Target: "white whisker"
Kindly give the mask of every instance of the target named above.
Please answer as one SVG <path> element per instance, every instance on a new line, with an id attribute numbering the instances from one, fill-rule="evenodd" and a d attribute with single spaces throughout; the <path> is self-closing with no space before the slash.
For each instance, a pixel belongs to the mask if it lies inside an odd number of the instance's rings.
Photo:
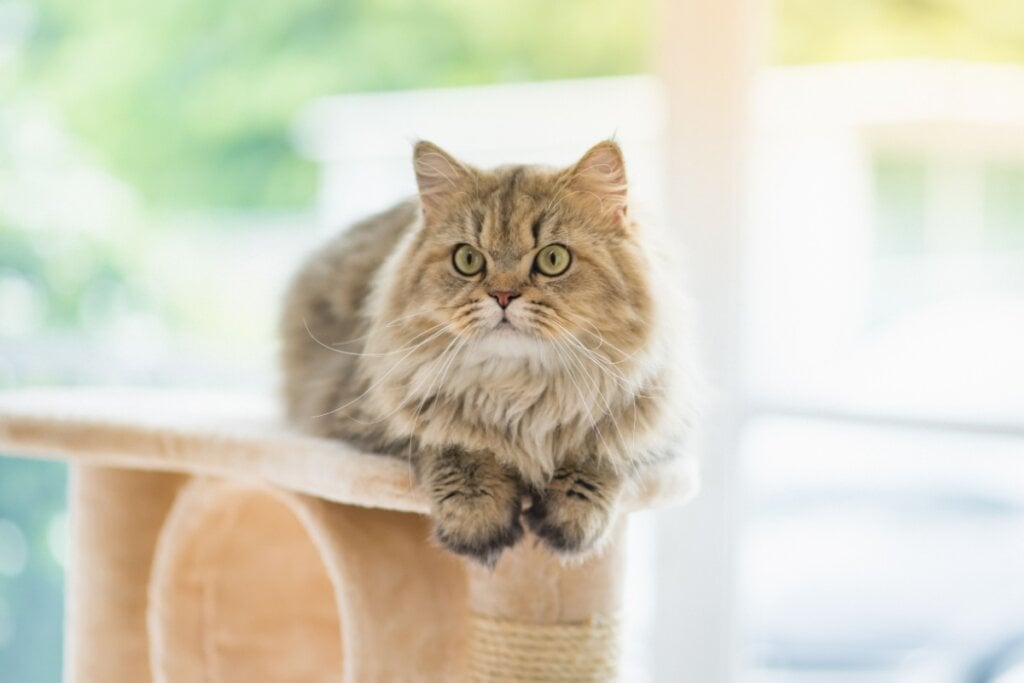
<path id="1" fill-rule="evenodd" d="M 399 354 L 411 348 L 416 348 L 418 345 L 411 347 L 407 344 L 415 344 L 417 339 L 432 332 L 448 324 L 445 322 L 439 323 L 419 333 L 409 340 L 405 346 L 385 352 L 361 352 L 349 351 L 335 348 L 318 339 L 310 329 L 305 319 L 303 319 L 303 325 L 310 338 L 317 344 L 327 350 L 341 355 L 361 357 L 385 357 Z"/>
<path id="2" fill-rule="evenodd" d="M 624 456 L 628 450 L 626 440 L 618 424 L 618 421 L 613 417 L 614 413 L 606 393 L 595 378 L 586 373 L 580 362 L 574 355 L 571 348 L 567 348 L 570 358 L 576 365 L 583 377 L 593 382 L 592 387 L 596 397 L 600 399 L 604 406 L 605 410 L 604 416 L 612 425 L 618 437 L 618 441 Z M 635 450 L 635 438 L 632 444 L 634 452 Z M 631 458 L 625 457 L 625 461 L 630 462 Z M 605 447 L 607 450 L 607 442 L 605 442 Z M 597 368 L 600 373 L 601 368 Z"/>
<path id="3" fill-rule="evenodd" d="M 372 390 L 378 386 L 407 358 L 419 348 L 441 335 L 449 331 L 451 325 L 446 326 L 432 334 L 429 338 L 418 344 L 407 352 L 404 356 L 390 366 L 387 371 L 358 396 L 350 401 L 339 407 L 321 414 L 312 416 L 314 419 L 337 413 L 349 407 L 356 402 L 366 397 Z"/>

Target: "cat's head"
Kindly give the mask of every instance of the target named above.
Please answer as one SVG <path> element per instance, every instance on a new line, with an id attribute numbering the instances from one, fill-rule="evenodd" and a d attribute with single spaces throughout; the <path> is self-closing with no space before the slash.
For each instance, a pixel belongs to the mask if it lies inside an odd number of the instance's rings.
<path id="1" fill-rule="evenodd" d="M 653 308 L 648 263 L 641 246 L 639 228 L 627 211 L 627 184 L 622 152 L 614 142 L 604 141 L 591 148 L 577 163 L 563 169 L 528 166 L 508 166 L 484 171 L 460 162 L 428 141 L 415 145 L 414 165 L 423 215 L 422 225 L 397 267 L 404 285 L 392 294 L 389 308 L 398 315 L 427 310 L 430 324 L 446 324 L 449 333 L 472 342 L 477 349 L 505 355 L 553 353 L 579 346 L 602 349 L 602 356 L 613 359 L 635 353 L 646 342 Z"/>

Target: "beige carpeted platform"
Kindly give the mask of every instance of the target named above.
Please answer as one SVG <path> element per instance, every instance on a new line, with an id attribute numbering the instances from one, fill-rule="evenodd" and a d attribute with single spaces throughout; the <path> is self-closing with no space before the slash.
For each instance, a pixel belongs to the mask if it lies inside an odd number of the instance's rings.
<path id="1" fill-rule="evenodd" d="M 408 464 L 401 459 L 362 453 L 337 442 L 305 436 L 282 425 L 271 402 L 263 398 L 164 391 L 60 389 L 0 393 L 0 454 L 66 459 L 73 467 L 71 494 L 73 549 L 68 579 L 67 680 L 79 682 L 217 682 L 543 680 L 605 681 L 615 678 L 616 619 L 623 568 L 623 525 L 602 554 L 567 567 L 529 538 L 504 555 L 493 573 L 468 564 L 438 549 L 430 540 L 426 501 L 416 491 Z M 686 501 L 696 490 L 693 461 L 681 460 L 652 471 L 626 495 L 629 510 Z"/>

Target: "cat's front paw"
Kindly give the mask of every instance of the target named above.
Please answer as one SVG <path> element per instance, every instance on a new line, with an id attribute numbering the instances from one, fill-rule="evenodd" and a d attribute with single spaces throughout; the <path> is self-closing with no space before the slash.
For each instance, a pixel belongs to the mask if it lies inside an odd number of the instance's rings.
<path id="1" fill-rule="evenodd" d="M 509 492 L 473 491 L 454 491 L 436 503 L 433 515 L 435 536 L 440 543 L 451 551 L 478 561 L 486 566 L 493 567 L 505 548 L 512 546 L 522 538 L 524 531 L 520 518 L 521 508 L 521 498 L 517 490 L 514 496 Z"/>
<path id="2" fill-rule="evenodd" d="M 563 554 L 573 555 L 584 554 L 598 547 L 608 531 L 612 521 L 617 490 L 617 482 L 603 481 L 599 478 L 574 469 L 561 469 L 546 489 L 533 494 L 531 507 L 524 513 L 527 524 L 533 533 L 552 549 Z"/>
<path id="3" fill-rule="evenodd" d="M 436 454 L 425 463 L 425 482 L 429 487 L 435 536 L 442 545 L 453 552 L 472 558 L 488 566 L 493 566 L 504 549 L 513 545 L 523 536 L 524 530 L 520 520 L 524 492 L 522 483 L 515 473 L 497 463 L 492 455 L 450 447 Z"/>

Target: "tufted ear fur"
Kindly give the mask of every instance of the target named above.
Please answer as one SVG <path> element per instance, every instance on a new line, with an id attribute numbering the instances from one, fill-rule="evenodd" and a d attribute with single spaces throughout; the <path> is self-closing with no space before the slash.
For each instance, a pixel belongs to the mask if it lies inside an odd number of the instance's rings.
<path id="1" fill-rule="evenodd" d="M 602 210 L 621 220 L 625 217 L 627 205 L 627 182 L 623 157 L 619 146 L 610 139 L 599 143 L 588 150 L 580 160 L 569 170 L 570 178 L 570 186 L 579 191 L 593 195 L 600 202 Z"/>
<path id="2" fill-rule="evenodd" d="M 434 215 L 456 195 L 464 190 L 464 185 L 470 174 L 470 169 L 436 145 L 427 141 L 418 141 L 414 148 L 413 159 L 420 199 L 425 216 L 429 219 Z"/>

